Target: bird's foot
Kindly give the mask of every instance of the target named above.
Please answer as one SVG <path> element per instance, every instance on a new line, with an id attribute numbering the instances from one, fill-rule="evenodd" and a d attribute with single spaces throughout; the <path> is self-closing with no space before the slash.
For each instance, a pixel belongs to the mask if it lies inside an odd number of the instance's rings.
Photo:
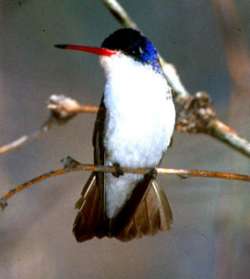
<path id="1" fill-rule="evenodd" d="M 125 174 L 124 173 L 124 172 L 119 163 L 114 163 L 113 166 L 115 168 L 115 172 L 111 174 L 114 174 L 112 175 L 118 178 L 119 177 Z"/>
<path id="2" fill-rule="evenodd" d="M 157 177 L 157 173 L 158 175 L 156 168 L 153 168 L 144 175 L 151 180 L 155 180 Z"/>
<path id="3" fill-rule="evenodd" d="M 61 162 L 66 170 L 67 169 L 73 168 L 81 164 L 81 163 L 70 156 L 68 156 L 66 157 L 62 159 L 61 158 Z"/>

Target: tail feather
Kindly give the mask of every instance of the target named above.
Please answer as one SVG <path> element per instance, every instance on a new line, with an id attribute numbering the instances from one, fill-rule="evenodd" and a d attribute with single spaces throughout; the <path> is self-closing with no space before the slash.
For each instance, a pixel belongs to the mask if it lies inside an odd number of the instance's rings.
<path id="1" fill-rule="evenodd" d="M 160 231 L 166 231 L 170 229 L 171 224 L 173 220 L 172 213 L 169 203 L 165 194 L 160 188 L 154 179 L 149 186 L 149 188 L 143 199 L 137 208 L 133 216 L 130 221 L 119 234 L 115 237 L 122 241 L 128 241 L 135 238 L 139 238 L 145 235 L 153 235 Z"/>
<path id="2" fill-rule="evenodd" d="M 105 236 L 110 237 L 114 237 L 122 241 L 127 241 L 147 235 L 153 235 L 159 231 L 165 231 L 169 230 L 173 219 L 171 209 L 165 193 L 159 187 L 155 180 L 150 181 L 144 194 L 140 200 L 133 200 L 134 206 L 131 203 L 133 210 L 130 205 L 126 214 L 121 214 L 120 219 L 117 215 L 117 222 L 111 223 L 116 220 L 108 220 L 105 216 L 105 208 L 103 194 L 101 191 L 101 187 L 98 187 L 96 180 L 96 176 L 93 172 L 88 180 L 83 189 L 81 198 L 79 200 L 76 204 L 76 206 L 79 210 L 73 226 L 73 231 L 77 241 L 81 242 L 96 237 L 100 238 Z"/>
<path id="3" fill-rule="evenodd" d="M 79 210 L 74 223 L 73 228 L 73 232 L 78 242 L 80 242 L 88 240 L 96 236 L 100 238 L 106 235 L 104 220 L 105 220 L 104 216 L 104 212 L 102 198 L 102 194 L 100 190 L 96 183 L 96 176 L 93 172 L 90 177 L 86 183 L 81 194 L 81 198 L 77 201 L 76 206 Z"/>

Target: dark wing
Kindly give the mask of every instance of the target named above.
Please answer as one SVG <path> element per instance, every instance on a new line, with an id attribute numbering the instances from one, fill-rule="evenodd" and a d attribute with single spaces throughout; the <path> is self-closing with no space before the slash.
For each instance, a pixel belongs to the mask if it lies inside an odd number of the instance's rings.
<path id="1" fill-rule="evenodd" d="M 106 113 L 106 109 L 104 104 L 103 97 L 102 98 L 101 103 L 98 111 L 93 134 L 92 142 L 94 149 L 94 163 L 97 165 L 104 165 L 104 161 L 105 151 L 103 143 L 104 135 L 104 129 Z M 102 172 L 96 173 L 96 174 L 98 182 L 100 182 L 100 185 L 103 185 L 104 181 L 104 176 Z"/>
<path id="2" fill-rule="evenodd" d="M 106 112 L 106 108 L 104 104 L 104 96 L 103 96 L 99 107 L 99 111 L 98 111 L 94 129 L 93 137 L 92 141 L 94 149 L 94 164 L 97 165 L 104 165 L 105 153 L 104 142 L 103 144 L 104 138 L 105 124 Z M 97 172 L 96 174 L 95 172 L 96 180 L 96 184 L 98 188 L 99 193 L 100 193 L 99 197 L 99 201 L 101 208 L 101 218 L 100 222 L 101 230 L 106 231 L 107 231 L 107 222 L 106 218 L 105 201 L 105 194 L 104 177 L 104 173 L 102 172 Z"/>
<path id="3" fill-rule="evenodd" d="M 81 242 L 90 239 L 94 237 L 103 237 L 107 235 L 106 219 L 105 215 L 104 174 L 100 172 L 98 173 L 92 173 L 90 177 L 84 186 L 81 195 L 81 197 L 76 204 L 76 206 L 79 210 L 73 226 L 73 232 L 77 240 Z M 103 165 L 104 161 L 104 148 L 103 144 L 104 126 L 105 114 L 106 112 L 104 104 L 102 100 L 97 116 L 93 135 L 94 157 L 94 163 L 98 165 Z"/>

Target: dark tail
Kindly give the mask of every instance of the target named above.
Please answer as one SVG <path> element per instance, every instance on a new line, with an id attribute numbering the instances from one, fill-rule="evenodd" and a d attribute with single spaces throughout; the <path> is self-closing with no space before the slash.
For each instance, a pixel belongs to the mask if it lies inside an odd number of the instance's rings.
<path id="1" fill-rule="evenodd" d="M 171 208 L 165 194 L 158 185 L 155 180 L 152 180 L 149 185 L 148 189 L 129 221 L 126 225 L 116 236 L 119 240 L 123 241 L 127 241 L 131 240 L 135 238 L 139 238 L 145 235 L 153 235 L 160 231 L 165 231 L 169 230 L 173 220 Z"/>
<path id="2" fill-rule="evenodd" d="M 96 237 L 100 238 L 105 236 L 110 237 L 114 237 L 122 241 L 127 241 L 147 235 L 153 235 L 159 231 L 168 231 L 172 222 L 172 212 L 169 203 L 165 194 L 158 185 L 155 180 L 151 180 L 146 187 L 142 183 L 141 187 L 145 188 L 145 190 L 139 187 L 137 187 L 129 200 L 123 210 L 119 213 L 115 219 L 107 220 L 105 213 L 105 207 L 104 196 L 100 189 L 103 189 L 96 184 L 96 177 L 93 172 L 88 180 L 83 189 L 81 197 L 77 203 L 76 206 L 79 210 L 74 224 L 73 231 L 77 241 L 81 242 Z"/>
<path id="3" fill-rule="evenodd" d="M 100 238 L 106 236 L 107 231 L 105 224 L 105 214 L 104 205 L 103 194 L 100 188 L 96 183 L 96 174 L 92 173 L 82 190 L 81 197 L 77 202 L 75 206 L 79 211 L 76 217 L 73 227 L 73 232 L 78 242 L 82 242 L 90 239 L 94 237 L 98 237 Z"/>

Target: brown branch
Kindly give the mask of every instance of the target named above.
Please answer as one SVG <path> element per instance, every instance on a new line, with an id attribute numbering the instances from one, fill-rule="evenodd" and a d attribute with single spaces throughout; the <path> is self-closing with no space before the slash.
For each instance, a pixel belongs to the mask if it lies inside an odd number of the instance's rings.
<path id="1" fill-rule="evenodd" d="M 250 156 L 250 143 L 245 139 L 239 136 L 236 131 L 219 120 L 216 115 L 212 107 L 211 102 L 207 94 L 203 92 L 198 92 L 196 95 L 178 99 L 179 110 L 177 119 L 176 130 L 180 132 L 193 133 L 205 133 L 225 143 L 231 147 L 245 155 Z M 80 113 L 95 113 L 99 110 L 98 106 L 90 105 L 82 105 L 77 101 L 63 95 L 52 95 L 49 100 L 48 108 L 50 111 L 51 115 L 42 128 L 30 135 L 26 135 L 6 145 L 0 147 L 0 155 L 14 150 L 21 147 L 25 144 L 29 143 L 45 134 L 53 127 L 57 125 L 61 125 L 66 123 L 71 119 Z"/>
<path id="2" fill-rule="evenodd" d="M 87 105 L 80 105 L 77 101 L 63 95 L 52 95 L 49 100 L 48 108 L 50 112 L 50 116 L 46 122 L 42 126 L 40 129 L 34 132 L 29 135 L 24 135 L 13 141 L 7 144 L 0 147 L 0 155 L 10 152 L 22 147 L 26 144 L 30 143 L 40 138 L 47 133 L 51 128 L 55 126 L 64 124 L 75 116 L 80 113 L 95 113 L 99 110 L 97 106 Z"/>
<path id="3" fill-rule="evenodd" d="M 16 194 L 22 191 L 31 187 L 35 184 L 43 181 L 48 179 L 52 177 L 60 176 L 72 172 L 84 171 L 93 172 L 106 172 L 114 173 L 118 171 L 115 167 L 105 166 L 97 166 L 89 164 L 82 164 L 69 157 L 64 160 L 64 167 L 45 173 L 26 182 L 18 185 L 3 195 L 0 199 L 0 206 L 3 210 L 7 205 L 7 201 L 11 198 Z M 166 168 L 154 168 L 158 174 L 169 175 L 176 175 L 182 178 L 195 177 L 199 177 L 220 179 L 241 181 L 250 182 L 250 175 L 238 174 L 239 173 L 222 172 L 202 170 L 175 169 Z M 132 168 L 124 167 L 120 169 L 125 173 L 142 174 L 146 174 L 153 170 L 150 168 Z"/>
<path id="4" fill-rule="evenodd" d="M 73 99 L 69 97 L 62 95 L 52 95 L 49 100 L 48 107 L 48 108 L 53 116 L 60 122 L 64 122 L 75 116 L 79 113 L 95 113 L 99 110 L 97 106 L 89 105 L 81 105 L 80 103 Z"/>
<path id="5" fill-rule="evenodd" d="M 1 146 L 0 147 L 0 155 L 5 153 L 10 152 L 19 148 L 26 144 L 31 142 L 39 138 L 43 135 L 47 133 L 50 127 L 48 120 L 40 129 L 34 132 L 29 135 L 24 135 L 17 139 L 5 145 Z"/>
<path id="6" fill-rule="evenodd" d="M 204 92 L 199 92 L 194 95 L 196 96 L 182 97 L 178 97 L 178 104 L 179 108 L 176 127 L 176 130 L 180 132 L 193 133 L 204 133 L 220 140 L 241 153 L 250 157 L 250 143 L 245 139 L 241 137 L 231 128 L 218 119 L 214 110 L 213 109 L 209 96 Z M 80 113 L 96 113 L 100 109 L 96 106 L 90 105 L 82 105 L 70 98 L 60 95 L 52 95 L 48 107 L 59 123 L 63 123 Z"/>

